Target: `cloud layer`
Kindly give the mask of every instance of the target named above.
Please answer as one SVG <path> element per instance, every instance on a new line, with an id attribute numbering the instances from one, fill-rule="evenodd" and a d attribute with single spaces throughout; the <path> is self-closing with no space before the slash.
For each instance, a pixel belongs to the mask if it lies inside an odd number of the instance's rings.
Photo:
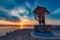
<path id="1" fill-rule="evenodd" d="M 25 0 L 25 1 L 24 0 L 7 0 L 5 1 L 5 0 L 0 0 L 0 19 L 3 19 L 3 20 L 8 20 L 8 21 L 29 20 L 31 21 L 31 20 L 34 20 L 34 14 L 33 11 L 36 8 L 37 5 L 43 6 L 44 5 L 44 7 L 46 7 L 50 11 L 51 14 L 50 14 L 46 16 L 46 18 L 51 20 L 60 20 L 60 6 L 59 6 L 60 4 L 57 4 L 60 3 L 59 1 L 56 0 L 54 0 L 54 2 L 51 0 L 49 2 L 45 0 L 43 1 L 42 0 Z M 22 10 L 22 9 L 24 9 Z M 23 11 L 23 10 L 25 10 Z M 57 2 L 56 1 L 57 1 Z M 48 4 L 47 4 L 48 3 Z M 22 7 L 22 8 L 21 7 Z M 22 13 L 21 13 L 22 12 Z"/>

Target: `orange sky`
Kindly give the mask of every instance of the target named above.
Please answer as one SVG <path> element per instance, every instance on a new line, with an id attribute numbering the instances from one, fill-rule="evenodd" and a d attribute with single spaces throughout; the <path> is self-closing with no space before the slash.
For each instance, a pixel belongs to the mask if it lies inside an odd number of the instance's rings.
<path id="1" fill-rule="evenodd" d="M 36 21 L 30 21 L 26 20 L 22 21 L 12 22 L 1 20 L 0 21 L 0 25 L 20 25 L 19 29 L 27 28 L 29 28 L 22 25 L 27 25 L 32 26 L 33 25 L 37 25 L 39 23 Z"/>
<path id="2" fill-rule="evenodd" d="M 34 25 L 38 25 L 38 21 L 34 20 L 30 21 L 31 20 L 25 20 L 16 22 L 12 22 L 3 20 L 0 20 L 0 25 L 21 25 L 22 22 L 25 26 L 27 24 Z M 60 21 L 55 21 L 57 20 L 53 21 L 55 20 L 50 20 L 46 19 L 45 22 L 46 20 L 46 24 L 58 25 L 60 25 Z"/>
<path id="3" fill-rule="evenodd" d="M 4 21 L 6 20 L 0 20 L 0 25 L 20 25 L 20 27 L 18 28 L 23 29 L 25 27 L 22 25 L 30 25 L 30 26 L 34 25 L 38 25 L 38 21 L 34 20 L 30 21 L 31 20 L 26 20 L 14 22 Z M 45 22 L 46 20 L 46 24 L 58 25 L 60 25 L 60 21 L 48 20 L 46 18 Z"/>
<path id="4" fill-rule="evenodd" d="M 33 25 L 37 25 L 38 24 L 37 21 L 23 21 L 11 22 L 3 20 L 0 20 L 0 25 L 19 25 L 24 24 L 24 25 L 28 24 Z"/>

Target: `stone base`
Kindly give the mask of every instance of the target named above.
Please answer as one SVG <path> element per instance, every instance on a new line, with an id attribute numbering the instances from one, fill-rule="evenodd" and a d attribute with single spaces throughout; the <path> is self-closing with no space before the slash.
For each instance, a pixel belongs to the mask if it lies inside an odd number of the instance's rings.
<path id="1" fill-rule="evenodd" d="M 60 36 L 56 35 L 53 33 L 52 32 L 47 34 L 38 32 L 32 32 L 31 35 L 36 38 L 45 39 L 49 39 L 54 40 L 52 39 L 56 40 L 60 39 Z"/>
<path id="2" fill-rule="evenodd" d="M 46 33 L 50 33 L 51 31 L 51 26 L 49 25 L 35 25 L 34 27 L 34 31 L 37 32 Z"/>

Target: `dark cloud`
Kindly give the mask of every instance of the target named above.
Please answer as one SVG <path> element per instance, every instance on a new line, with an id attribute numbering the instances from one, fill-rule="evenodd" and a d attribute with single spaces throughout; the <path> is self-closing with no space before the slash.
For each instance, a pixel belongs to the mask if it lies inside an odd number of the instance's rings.
<path id="1" fill-rule="evenodd" d="M 0 11 L 0 20 L 3 19 L 3 20 L 12 21 L 18 21 L 20 19 L 18 17 L 9 15 L 9 14 L 3 11 Z"/>
<path id="2" fill-rule="evenodd" d="M 7 10 L 11 11 L 12 9 L 17 8 L 21 6 L 25 7 L 29 11 L 29 14 L 27 15 L 30 19 L 34 14 L 33 14 L 33 11 L 32 8 L 35 8 L 35 5 L 37 5 L 35 3 L 36 3 L 40 5 L 44 5 L 46 8 L 48 8 L 48 11 L 50 9 L 50 12 L 51 12 L 57 8 L 60 7 L 60 1 L 57 1 L 57 0 L 50 0 L 50 1 L 48 0 L 48 1 L 45 0 L 43 1 L 43 0 L 0 0 L 0 6 L 4 8 Z M 10 21 L 16 21 L 16 20 L 19 20 L 19 18 L 15 16 L 9 15 L 10 14 L 2 10 L 2 11 L 0 10 L 0 17 L 2 19 L 10 20 Z M 51 19 L 60 19 L 60 14 L 54 15 L 53 14 L 52 15 L 49 15 L 47 17 L 51 18 Z M 23 14 L 18 14 L 20 15 L 23 16 Z M 27 2 L 28 5 L 25 4 Z M 29 8 L 29 4 L 30 4 L 30 8 Z M 48 1 L 49 1 L 49 2 Z"/>

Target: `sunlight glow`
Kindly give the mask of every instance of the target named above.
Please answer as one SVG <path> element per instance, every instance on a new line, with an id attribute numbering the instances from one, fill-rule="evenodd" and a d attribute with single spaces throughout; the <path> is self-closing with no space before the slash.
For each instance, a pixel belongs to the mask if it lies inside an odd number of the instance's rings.
<path id="1" fill-rule="evenodd" d="M 31 21 L 25 20 L 23 21 L 18 22 L 18 25 L 20 25 L 19 28 L 21 30 L 27 27 L 26 26 L 30 27 L 29 26 L 37 25 L 39 24 L 35 21 Z"/>
<path id="2" fill-rule="evenodd" d="M 21 27 L 20 25 L 20 30 L 24 28 L 24 26 L 23 28 L 24 23 L 20 23 Z"/>

